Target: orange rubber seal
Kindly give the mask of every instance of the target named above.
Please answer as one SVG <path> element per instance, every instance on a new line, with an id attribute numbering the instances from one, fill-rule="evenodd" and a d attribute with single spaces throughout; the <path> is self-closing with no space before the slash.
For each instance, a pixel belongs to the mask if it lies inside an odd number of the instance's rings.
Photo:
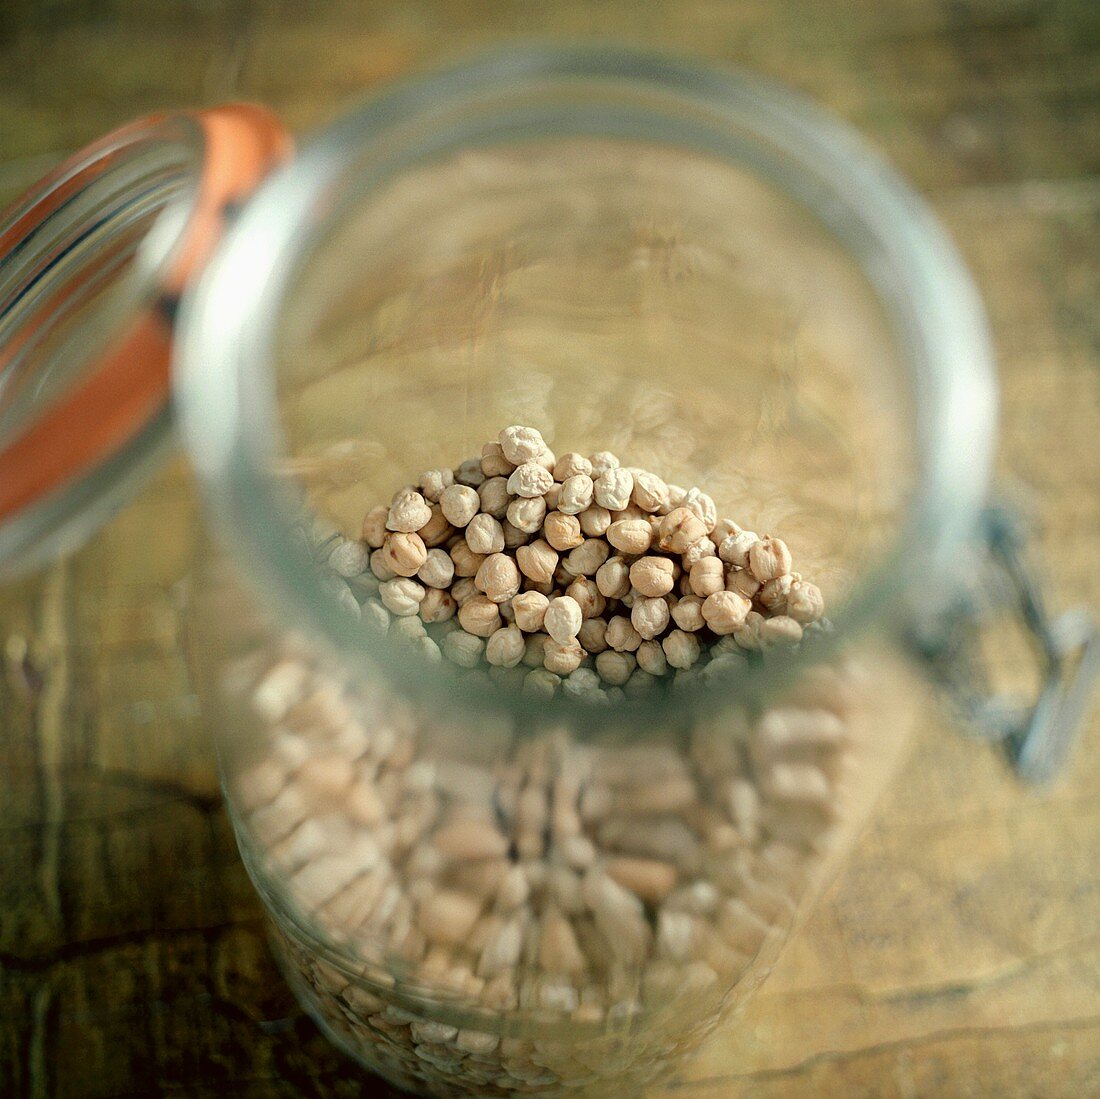
<path id="1" fill-rule="evenodd" d="M 168 404 L 174 307 L 188 282 L 198 275 L 223 234 L 228 216 L 255 188 L 272 167 L 291 156 L 291 138 L 275 115 L 263 108 L 248 104 L 228 104 L 188 115 L 202 128 L 203 159 L 196 200 L 153 304 L 131 319 L 89 371 L 0 453 L 0 521 L 7 519 L 120 452 Z M 155 116 L 125 126 L 74 155 L 27 194 L 34 195 L 46 184 L 57 182 L 44 201 L 19 200 L 0 221 L 0 261 L 82 186 L 90 169 L 83 168 L 132 133 L 165 117 Z M 20 347 L 37 332 L 34 317 L 0 351 L 0 377 Z M 57 297 L 36 312 L 40 318 L 50 317 Z M 81 281 L 94 277 L 95 267 L 81 273 Z"/>

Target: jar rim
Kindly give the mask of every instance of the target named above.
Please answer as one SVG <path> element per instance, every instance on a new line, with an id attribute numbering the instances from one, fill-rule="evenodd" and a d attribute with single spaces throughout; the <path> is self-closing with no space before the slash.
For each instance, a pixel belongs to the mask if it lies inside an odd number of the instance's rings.
<path id="1" fill-rule="evenodd" d="M 906 595 L 949 573 L 959 547 L 972 538 L 989 488 L 996 429 L 997 392 L 991 342 L 978 292 L 952 242 L 928 206 L 847 123 L 773 82 L 747 72 L 615 47 L 550 45 L 510 46 L 442 70 L 406 79 L 335 122 L 260 188 L 183 307 L 174 376 L 182 431 L 217 531 L 290 622 L 306 626 L 345 656 L 363 658 L 363 634 L 325 591 L 291 537 L 289 517 L 298 503 L 271 473 L 281 446 L 272 363 L 280 307 L 313 229 L 313 211 L 354 162 L 359 193 L 430 157 L 522 133 L 523 120 L 493 110 L 494 97 L 536 93 L 567 83 L 590 93 L 568 110 L 553 105 L 538 116 L 543 131 L 532 136 L 634 137 L 595 94 L 643 92 L 666 103 L 701 109 L 716 128 L 708 148 L 703 129 L 686 134 L 649 116 L 645 139 L 726 157 L 762 176 L 821 222 L 856 261 L 882 306 L 907 368 L 914 398 L 917 475 L 915 489 L 893 547 L 862 577 L 834 620 L 837 629 L 798 657 L 750 666 L 706 694 L 708 707 L 774 687 L 810 660 L 819 660 L 875 621 L 897 626 L 909 612 Z M 381 646 L 375 655 L 407 689 L 426 689 L 417 672 Z M 549 705 L 494 691 L 512 707 L 546 716 Z M 452 124 L 464 108 L 490 112 L 475 125 Z M 444 133 L 430 128 L 444 109 L 450 124 Z M 483 707 L 489 700 L 484 691 L 472 701 Z"/>

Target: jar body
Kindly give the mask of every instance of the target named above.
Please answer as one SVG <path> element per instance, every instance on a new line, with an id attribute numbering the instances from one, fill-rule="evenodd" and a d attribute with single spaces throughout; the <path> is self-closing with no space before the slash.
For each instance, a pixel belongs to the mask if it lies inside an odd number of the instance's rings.
<path id="1" fill-rule="evenodd" d="M 857 249 L 828 230 L 841 201 L 768 161 L 767 135 L 747 135 L 681 90 L 669 98 L 653 87 L 608 93 L 603 78 L 578 97 L 575 84 L 492 87 L 407 117 L 388 102 L 380 129 L 337 127 L 250 211 L 186 320 L 192 452 L 250 584 L 215 564 L 208 576 L 195 651 L 215 717 L 228 799 L 245 861 L 272 918 L 277 952 L 304 1004 L 342 1047 L 399 1085 L 432 1094 L 625 1093 L 672 1066 L 752 990 L 852 839 L 903 748 L 915 693 L 890 648 L 885 621 L 780 677 L 768 678 L 769 660 L 753 658 L 744 689 L 705 707 L 514 707 L 523 670 L 473 668 L 451 698 L 435 687 L 436 665 L 392 657 L 400 630 L 381 638 L 370 566 L 331 565 L 330 548 L 358 540 L 364 513 L 430 469 L 455 468 L 510 423 L 537 426 L 556 453 L 613 450 L 623 462 L 712 495 L 720 516 L 788 540 L 802 574 L 820 584 L 828 606 L 847 603 L 914 513 L 920 442 L 904 337 Z M 205 333 L 248 256 L 279 274 L 238 309 L 270 312 L 261 337 L 243 328 L 224 362 Z M 244 426 L 240 438 L 200 438 L 217 393 Z M 224 366 L 263 348 L 227 383 Z M 714 694 L 703 674 L 693 690 Z"/>
<path id="2" fill-rule="evenodd" d="M 729 708 L 716 717 L 639 728 L 635 723 L 524 720 L 417 703 L 388 689 L 381 674 L 369 686 L 327 662 L 302 638 L 263 631 L 219 667 L 223 763 L 228 801 L 246 865 L 269 911 L 275 954 L 301 1002 L 338 1046 L 395 1084 L 422 1094 L 626 1094 L 669 1071 L 753 992 L 843 856 L 904 749 L 916 695 L 901 665 L 867 649 L 811 671 L 770 705 Z M 226 615 L 225 588 L 215 604 Z"/>

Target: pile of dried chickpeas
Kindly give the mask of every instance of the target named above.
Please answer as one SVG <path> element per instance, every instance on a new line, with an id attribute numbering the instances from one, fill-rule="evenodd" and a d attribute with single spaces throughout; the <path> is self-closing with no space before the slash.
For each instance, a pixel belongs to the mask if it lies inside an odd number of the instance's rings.
<path id="1" fill-rule="evenodd" d="M 610 452 L 553 454 L 536 428 L 511 425 L 456 469 L 432 469 L 366 514 L 359 541 L 335 536 L 321 543 L 317 551 L 362 599 L 365 618 L 418 648 L 429 660 L 444 658 L 468 670 L 488 664 L 492 677 L 540 697 L 560 691 L 601 702 L 683 678 L 703 662 L 714 676 L 752 652 L 799 645 L 806 631 L 822 628 L 823 598 L 817 586 L 793 572 L 790 550 L 780 538 L 757 534 L 718 514 L 713 500 L 702 490 L 669 484 L 650 471 L 625 466 Z"/>

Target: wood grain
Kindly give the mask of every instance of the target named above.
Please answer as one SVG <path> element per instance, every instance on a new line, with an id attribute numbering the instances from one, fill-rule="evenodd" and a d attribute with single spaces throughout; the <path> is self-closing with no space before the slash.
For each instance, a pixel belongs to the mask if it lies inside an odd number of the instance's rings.
<path id="1" fill-rule="evenodd" d="M 0 197 L 11 195 L 63 151 L 144 110 L 246 94 L 269 101 L 298 128 L 320 123 L 364 87 L 414 66 L 515 34 L 606 35 L 751 65 L 805 90 L 854 121 L 931 198 L 971 262 L 986 299 L 1001 359 L 1004 407 L 1000 471 L 1035 528 L 1055 607 L 1083 601 L 1098 607 L 1100 309 L 1100 9 L 1090 0 L 901 0 L 863 5 L 844 0 L 688 0 L 675 4 L 413 0 L 402 3 L 156 0 L 100 2 L 9 0 L 0 17 Z M 77 557 L 0 592 L 0 630 L 6 673 L 0 692 L 0 1082 L 5 1096 L 338 1096 L 363 1094 L 363 1078 L 302 1018 L 266 951 L 259 907 L 242 872 L 220 802 L 212 749 L 180 654 L 197 515 L 187 474 L 177 462 Z M 664 1094 L 671 1096 L 1083 1096 L 1100 1094 L 1100 732 L 1094 716 L 1066 781 L 1042 798 L 1017 789 L 991 751 L 956 738 L 931 700 L 912 757 L 834 887 L 744 1015 L 720 1033 Z"/>

